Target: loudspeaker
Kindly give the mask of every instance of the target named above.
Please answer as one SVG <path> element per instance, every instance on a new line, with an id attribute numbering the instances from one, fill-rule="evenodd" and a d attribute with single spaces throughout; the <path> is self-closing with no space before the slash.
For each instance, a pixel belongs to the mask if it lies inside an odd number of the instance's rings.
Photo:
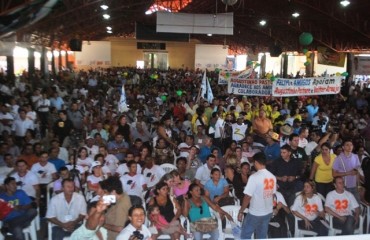
<path id="1" fill-rule="evenodd" d="M 271 58 L 272 57 L 279 57 L 282 52 L 282 48 L 278 45 L 272 45 L 273 46 L 270 46 L 269 50 Z"/>
<path id="2" fill-rule="evenodd" d="M 72 52 L 73 51 L 82 51 L 82 41 L 78 39 L 71 39 L 69 42 L 69 46 Z"/>

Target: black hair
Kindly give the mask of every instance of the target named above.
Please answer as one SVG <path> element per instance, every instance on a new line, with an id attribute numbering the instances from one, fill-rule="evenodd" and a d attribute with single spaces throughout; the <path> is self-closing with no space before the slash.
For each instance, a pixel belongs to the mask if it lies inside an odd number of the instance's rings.
<path id="1" fill-rule="evenodd" d="M 292 138 L 299 137 L 299 135 L 295 133 L 291 133 L 293 134 L 289 135 L 289 141 L 292 141 L 294 139 Z"/>
<path id="2" fill-rule="evenodd" d="M 291 149 L 290 145 L 286 144 L 284 145 L 279 149 L 284 150 L 286 150 L 290 152 L 292 152 L 292 147 Z"/>
<path id="3" fill-rule="evenodd" d="M 180 161 L 184 161 L 186 165 L 187 163 L 187 159 L 184 157 L 179 157 L 178 159 L 177 157 L 176 163 L 177 165 Z"/>
<path id="4" fill-rule="evenodd" d="M 217 172 L 221 172 L 220 169 L 217 168 L 213 168 L 211 171 L 211 175 L 213 175 L 213 173 Z"/>
<path id="5" fill-rule="evenodd" d="M 127 167 L 129 168 L 134 164 L 138 164 L 135 160 L 131 160 L 127 162 Z"/>
<path id="6" fill-rule="evenodd" d="M 252 158 L 253 158 L 253 160 L 261 164 L 262 165 L 266 165 L 266 157 L 264 153 L 262 152 L 257 152 L 259 153 L 254 154 Z"/>
<path id="7" fill-rule="evenodd" d="M 145 210 L 143 206 L 141 205 L 134 205 L 132 206 L 131 206 L 128 212 L 128 216 L 132 217 L 133 211 L 137 209 L 139 209 L 143 210 L 145 216 Z"/>
<path id="8" fill-rule="evenodd" d="M 67 179 L 63 179 L 62 181 L 62 185 L 64 188 L 64 184 L 67 182 L 71 182 L 74 183 L 74 180 L 70 178 L 65 178 Z"/>
<path id="9" fill-rule="evenodd" d="M 13 177 L 6 177 L 4 180 L 4 185 L 6 185 L 10 183 L 11 181 L 15 181 L 17 180 Z"/>
<path id="10" fill-rule="evenodd" d="M 117 176 L 109 176 L 108 178 L 104 180 L 99 182 L 100 185 L 102 189 L 108 191 L 106 192 L 111 193 L 114 189 L 117 194 L 122 194 L 123 192 L 122 182 L 120 180 Z"/>

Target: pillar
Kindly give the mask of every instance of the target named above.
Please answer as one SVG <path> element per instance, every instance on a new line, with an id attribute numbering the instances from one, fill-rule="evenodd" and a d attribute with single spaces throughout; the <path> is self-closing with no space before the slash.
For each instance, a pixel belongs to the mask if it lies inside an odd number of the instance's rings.
<path id="1" fill-rule="evenodd" d="M 316 53 L 312 52 L 309 57 L 309 58 L 311 61 L 311 63 L 310 64 L 306 66 L 306 77 L 313 77 L 314 71 L 314 64 L 315 54 Z"/>
<path id="2" fill-rule="evenodd" d="M 282 57 L 283 61 L 282 72 L 282 77 L 284 78 L 288 78 L 288 56 L 285 52 L 285 55 L 284 53 Z"/>
<path id="3" fill-rule="evenodd" d="M 261 78 L 265 77 L 266 73 L 266 56 L 264 53 L 262 57 L 261 57 L 260 72 L 260 78 Z"/>

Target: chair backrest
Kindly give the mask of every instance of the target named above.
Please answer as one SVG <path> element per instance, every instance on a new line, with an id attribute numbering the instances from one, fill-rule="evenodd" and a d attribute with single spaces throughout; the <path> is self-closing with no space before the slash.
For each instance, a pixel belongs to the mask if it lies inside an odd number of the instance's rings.
<path id="1" fill-rule="evenodd" d="M 241 227 L 241 222 L 238 221 L 238 215 L 240 208 L 240 206 L 230 205 L 226 205 L 228 206 L 223 206 L 221 207 L 225 212 L 229 213 L 232 218 L 233 218 L 233 222 L 237 225 Z M 232 228 L 232 224 L 226 217 L 226 224 L 225 228 Z"/>
<path id="2" fill-rule="evenodd" d="M 177 170 L 177 167 L 174 165 L 169 163 L 165 163 L 159 166 L 167 173 L 171 172 L 173 170 Z"/>

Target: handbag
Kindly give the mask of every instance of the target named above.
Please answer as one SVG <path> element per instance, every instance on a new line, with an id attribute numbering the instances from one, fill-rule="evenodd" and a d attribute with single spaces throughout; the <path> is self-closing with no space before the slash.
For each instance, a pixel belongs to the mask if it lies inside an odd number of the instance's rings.
<path id="1" fill-rule="evenodd" d="M 213 230 L 217 229 L 218 225 L 218 223 L 216 219 L 212 218 L 203 218 L 193 223 L 191 223 L 191 228 L 193 232 L 197 232 L 206 233 L 212 232 Z"/>

